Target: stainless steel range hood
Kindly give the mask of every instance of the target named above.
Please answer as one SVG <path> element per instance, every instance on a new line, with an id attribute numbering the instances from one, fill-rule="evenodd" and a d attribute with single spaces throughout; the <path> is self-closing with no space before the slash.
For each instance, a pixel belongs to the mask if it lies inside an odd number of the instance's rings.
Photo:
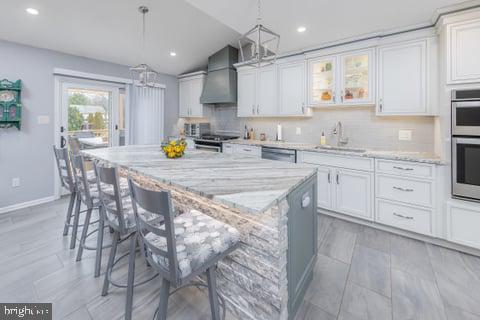
<path id="1" fill-rule="evenodd" d="M 233 64 L 238 63 L 238 49 L 231 46 L 228 46 L 209 57 L 208 62 L 207 77 L 200 100 L 201 104 L 229 104 L 237 102 L 237 74 Z"/>

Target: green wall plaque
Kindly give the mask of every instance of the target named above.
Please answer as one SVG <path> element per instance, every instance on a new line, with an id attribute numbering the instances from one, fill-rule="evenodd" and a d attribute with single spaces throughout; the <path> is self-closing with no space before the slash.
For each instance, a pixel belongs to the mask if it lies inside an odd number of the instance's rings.
<path id="1" fill-rule="evenodd" d="M 21 127 L 21 107 L 22 109 L 21 100 L 21 80 L 19 80 L 12 82 L 6 79 L 0 80 L 0 128 L 5 128 L 16 127 L 19 131 Z"/>

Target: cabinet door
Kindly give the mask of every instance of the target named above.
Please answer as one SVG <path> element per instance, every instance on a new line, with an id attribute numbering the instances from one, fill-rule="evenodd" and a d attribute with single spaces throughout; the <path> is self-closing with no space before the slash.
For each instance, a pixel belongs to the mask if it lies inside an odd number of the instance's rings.
<path id="1" fill-rule="evenodd" d="M 277 115 L 277 85 L 276 70 L 275 66 L 270 66 L 268 67 L 260 68 L 258 71 L 258 91 L 257 98 L 258 98 L 256 107 L 255 112 L 256 115 Z"/>
<path id="2" fill-rule="evenodd" d="M 203 117 L 203 104 L 200 103 L 200 98 L 203 90 L 204 80 L 202 77 L 201 79 L 197 79 L 191 80 L 190 93 L 190 117 Z"/>
<path id="3" fill-rule="evenodd" d="M 317 106 L 335 104 L 336 102 L 336 57 L 324 57 L 308 61 L 308 106 Z"/>
<path id="4" fill-rule="evenodd" d="M 190 104 L 191 98 L 191 80 L 184 80 L 179 82 L 179 117 L 189 117 Z"/>
<path id="5" fill-rule="evenodd" d="M 344 54 L 339 57 L 340 63 L 340 75 L 339 79 L 340 97 L 340 104 L 349 105 L 357 105 L 374 104 L 374 73 L 375 65 L 374 60 L 375 53 L 374 49 L 370 49 L 366 50 L 356 51 L 352 53 Z"/>
<path id="6" fill-rule="evenodd" d="M 335 192 L 335 211 L 365 219 L 372 220 L 373 218 L 373 174 L 365 172 L 343 169 L 336 169 L 335 180 L 336 185 Z"/>
<path id="7" fill-rule="evenodd" d="M 317 168 L 317 205 L 322 208 L 331 210 L 333 208 L 332 193 L 332 181 L 334 172 L 334 168 L 326 167 L 321 166 Z"/>
<path id="8" fill-rule="evenodd" d="M 278 65 L 278 72 L 279 84 L 278 88 L 279 92 L 278 94 L 279 98 L 279 110 L 281 115 L 302 115 L 306 114 L 306 107 L 305 103 L 306 95 L 306 88 L 305 84 L 306 80 L 305 73 L 306 66 L 304 61 L 298 62 Z"/>
<path id="9" fill-rule="evenodd" d="M 238 88 L 237 92 L 238 96 L 237 107 L 238 117 L 248 117 L 253 116 L 256 109 L 256 101 L 257 74 L 257 70 L 250 70 L 248 71 L 243 71 L 238 73 Z"/>
<path id="10" fill-rule="evenodd" d="M 447 26 L 447 84 L 480 82 L 480 60 L 478 57 L 480 50 L 480 19 L 465 21 L 452 24 Z"/>
<path id="11" fill-rule="evenodd" d="M 378 114 L 423 114 L 427 113 L 427 93 L 426 74 L 427 70 L 426 51 L 426 41 L 419 41 L 399 45 L 379 47 L 378 52 L 379 57 L 378 64 Z"/>

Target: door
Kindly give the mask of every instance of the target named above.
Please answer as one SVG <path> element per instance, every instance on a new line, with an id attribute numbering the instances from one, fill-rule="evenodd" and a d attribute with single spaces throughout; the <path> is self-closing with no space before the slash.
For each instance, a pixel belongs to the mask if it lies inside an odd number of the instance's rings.
<path id="1" fill-rule="evenodd" d="M 323 57 L 311 60 L 308 63 L 308 106 L 316 106 L 336 104 L 336 57 Z"/>
<path id="2" fill-rule="evenodd" d="M 368 49 L 346 54 L 340 56 L 340 75 L 339 79 L 340 97 L 340 104 L 347 105 L 351 105 L 374 104 L 374 49 Z"/>
<path id="3" fill-rule="evenodd" d="M 327 167 L 319 166 L 321 167 L 317 167 L 317 206 L 329 210 L 333 209 L 332 192 L 332 181 L 333 173 L 334 169 Z"/>
<path id="4" fill-rule="evenodd" d="M 335 182 L 336 186 L 335 191 L 335 207 L 336 211 L 346 214 L 369 220 L 373 220 L 373 175 L 370 173 L 344 169 L 337 169 L 335 175 Z"/>
<path id="5" fill-rule="evenodd" d="M 447 65 L 447 84 L 480 82 L 480 59 L 477 58 L 480 51 L 480 19 L 476 19 L 474 20 L 464 21 L 452 24 L 447 26 Z"/>
<path id="6" fill-rule="evenodd" d="M 280 114 L 285 115 L 304 115 L 306 112 L 306 107 L 305 103 L 306 95 L 305 84 L 306 80 L 305 71 L 305 62 L 305 61 L 278 65 L 279 89 L 279 104 Z"/>
<path id="7" fill-rule="evenodd" d="M 277 112 L 277 83 L 276 70 L 275 66 L 270 66 L 258 69 L 258 98 L 255 113 L 257 115 L 275 115 Z"/>
<path id="8" fill-rule="evenodd" d="M 191 82 L 190 89 L 190 117 L 203 117 L 203 104 L 200 103 L 200 97 L 202 93 L 203 89 L 204 81 L 203 79 L 196 79 L 189 81 Z"/>
<path id="9" fill-rule="evenodd" d="M 191 80 L 184 80 L 179 82 L 179 117 L 189 117 L 190 115 L 191 91 Z"/>
<path id="10" fill-rule="evenodd" d="M 257 79 L 257 70 L 250 70 L 248 71 L 242 71 L 238 73 L 238 88 L 237 93 L 238 97 L 237 106 L 238 108 L 237 112 L 239 117 L 250 117 L 255 114 L 257 101 L 256 95 Z"/>
<path id="11" fill-rule="evenodd" d="M 426 92 L 427 94 L 426 79 L 427 66 L 426 57 L 426 41 L 419 41 L 400 45 L 380 47 L 378 50 L 379 57 L 378 82 L 378 110 L 379 114 L 425 114 L 427 111 L 427 105 Z"/>

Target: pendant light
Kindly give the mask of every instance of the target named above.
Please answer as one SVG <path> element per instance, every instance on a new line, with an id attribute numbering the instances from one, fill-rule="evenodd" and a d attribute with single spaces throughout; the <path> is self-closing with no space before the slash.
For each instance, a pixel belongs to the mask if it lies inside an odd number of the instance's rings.
<path id="1" fill-rule="evenodd" d="M 257 0 L 257 24 L 240 38 L 238 41 L 241 57 L 241 62 L 248 65 L 259 67 L 262 65 L 274 63 L 278 55 L 280 36 L 274 32 L 262 25 L 261 20 L 261 5 L 260 0 Z"/>
<path id="2" fill-rule="evenodd" d="M 131 75 L 134 85 L 142 87 L 153 87 L 155 84 L 158 76 L 158 72 L 145 63 L 143 63 L 136 66 L 130 68 Z M 148 7 L 144 6 L 139 6 L 138 10 L 142 15 L 142 20 L 143 24 L 142 25 L 143 29 L 142 30 L 142 60 L 146 59 L 145 58 L 145 16 L 149 11 Z"/>

